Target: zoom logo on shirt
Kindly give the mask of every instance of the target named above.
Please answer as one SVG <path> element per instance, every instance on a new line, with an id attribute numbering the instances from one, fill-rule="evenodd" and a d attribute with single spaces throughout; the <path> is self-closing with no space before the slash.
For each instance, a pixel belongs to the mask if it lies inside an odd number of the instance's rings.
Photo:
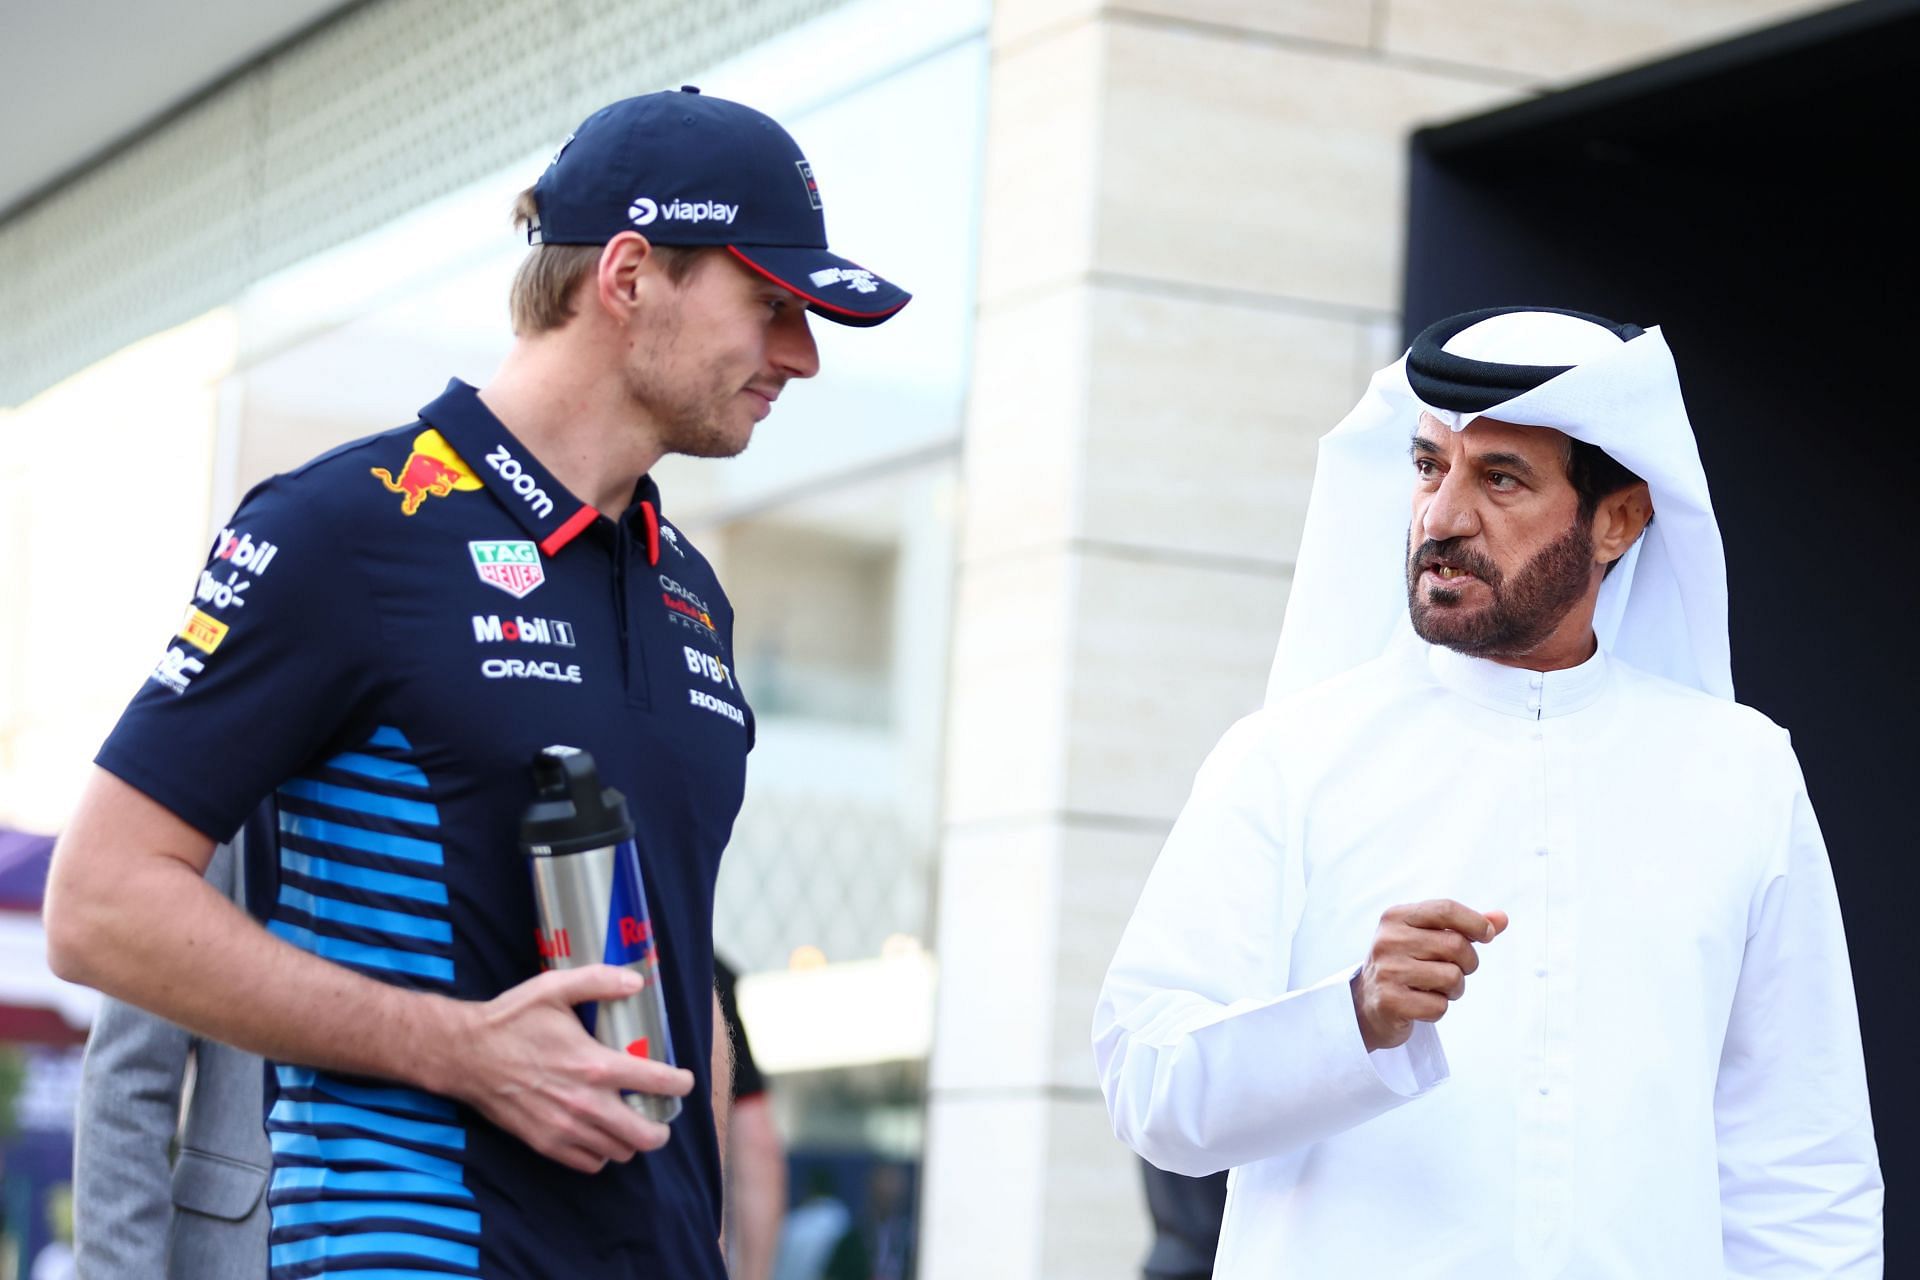
<path id="1" fill-rule="evenodd" d="M 539 517 L 549 517 L 554 509 L 553 501 L 504 445 L 499 445 L 484 457 L 485 463 L 499 474 Z"/>

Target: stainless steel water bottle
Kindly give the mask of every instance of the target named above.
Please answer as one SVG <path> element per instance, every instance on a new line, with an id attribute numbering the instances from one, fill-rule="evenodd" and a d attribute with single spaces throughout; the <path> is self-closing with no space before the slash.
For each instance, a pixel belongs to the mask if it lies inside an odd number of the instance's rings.
<path id="1" fill-rule="evenodd" d="M 532 870 L 543 969 L 569 969 L 602 962 L 630 968 L 642 978 L 642 989 L 626 997 L 579 1006 L 580 1017 L 591 1034 L 611 1048 L 673 1065 L 675 1061 L 660 978 L 659 959 L 642 884 L 634 828 L 622 793 L 602 785 L 590 754 L 568 746 L 550 746 L 537 753 L 532 764 L 535 798 L 523 816 L 519 840 Z M 640 1113 L 663 1123 L 672 1121 L 682 1108 L 678 1097 L 626 1092 L 626 1101 Z"/>

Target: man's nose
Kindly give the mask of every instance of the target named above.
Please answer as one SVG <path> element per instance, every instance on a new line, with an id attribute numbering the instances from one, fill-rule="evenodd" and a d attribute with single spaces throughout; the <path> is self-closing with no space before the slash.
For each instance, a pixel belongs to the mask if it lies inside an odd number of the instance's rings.
<path id="1" fill-rule="evenodd" d="M 797 308 L 790 313 L 792 322 L 777 327 L 770 354 L 772 361 L 785 378 L 811 378 L 819 372 L 820 362 L 816 343 L 810 329 L 807 315 L 804 310 Z"/>
<path id="2" fill-rule="evenodd" d="M 1422 528 L 1427 539 L 1441 542 L 1450 538 L 1471 536 L 1479 531 L 1479 519 L 1474 490 L 1468 478 L 1461 475 L 1460 468 L 1455 468 L 1442 481 L 1430 498 L 1422 514 Z"/>

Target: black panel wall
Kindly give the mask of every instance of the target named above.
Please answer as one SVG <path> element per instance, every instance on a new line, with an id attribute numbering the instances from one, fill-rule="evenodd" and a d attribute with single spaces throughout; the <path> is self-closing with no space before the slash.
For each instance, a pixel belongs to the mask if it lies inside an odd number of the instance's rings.
<path id="1" fill-rule="evenodd" d="M 1920 845 L 1913 815 L 1919 770 L 1920 466 L 1920 206 L 1913 195 L 1920 150 L 1920 5 L 1861 2 L 1507 110 L 1419 133 L 1413 138 L 1405 322 L 1408 335 L 1442 315 L 1482 306 L 1544 302 L 1663 328 L 1677 361 L 1727 547 L 1734 673 L 1739 696 L 1791 730 L 1829 846 L 1847 923 L 1888 1198 L 1889 1276 L 1920 1251 L 1920 1225 L 1901 1211 L 1920 1172 L 1920 1111 L 1912 1095 L 1920 940 Z"/>

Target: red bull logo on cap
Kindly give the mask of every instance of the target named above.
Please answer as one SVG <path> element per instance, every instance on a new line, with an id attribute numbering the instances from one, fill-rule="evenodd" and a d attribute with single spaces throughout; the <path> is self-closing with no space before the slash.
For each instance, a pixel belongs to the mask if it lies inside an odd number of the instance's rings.
<path id="1" fill-rule="evenodd" d="M 412 449 L 397 478 L 384 468 L 370 468 L 371 472 L 389 491 L 403 495 L 402 514 L 409 517 L 415 515 L 429 496 L 447 496 L 456 491 L 470 491 L 482 488 L 482 483 L 438 431 L 430 428 L 415 437 Z"/>

